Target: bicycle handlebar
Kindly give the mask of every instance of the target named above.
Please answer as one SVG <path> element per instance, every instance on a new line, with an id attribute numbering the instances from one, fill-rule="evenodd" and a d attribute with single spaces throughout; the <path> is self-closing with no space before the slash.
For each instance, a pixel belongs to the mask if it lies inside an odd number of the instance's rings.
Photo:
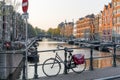
<path id="1" fill-rule="evenodd" d="M 67 52 L 70 50 L 69 48 L 65 47 L 62 49 Z M 57 45 L 57 49 L 61 49 L 59 48 L 64 46 L 60 45 Z"/>
<path id="2" fill-rule="evenodd" d="M 61 49 L 59 48 L 64 46 L 61 45 L 57 45 L 57 49 Z"/>

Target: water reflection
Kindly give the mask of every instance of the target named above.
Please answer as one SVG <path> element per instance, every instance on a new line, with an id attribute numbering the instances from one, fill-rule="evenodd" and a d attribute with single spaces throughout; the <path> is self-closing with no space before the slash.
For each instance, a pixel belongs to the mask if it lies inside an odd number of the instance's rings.
<path id="1" fill-rule="evenodd" d="M 102 68 L 112 66 L 112 57 L 110 58 L 103 58 L 98 60 L 98 68 Z M 99 55 L 100 57 L 109 56 L 111 54 L 109 53 L 100 53 Z"/>
<path id="2" fill-rule="evenodd" d="M 44 39 L 42 40 L 44 41 L 40 42 L 39 43 L 38 51 L 47 50 L 56 49 L 57 45 L 60 44 L 67 47 L 72 48 L 78 47 L 79 46 L 69 45 L 64 42 L 62 42 L 54 41 L 50 39 Z M 101 58 L 99 59 L 94 59 L 94 60 L 93 64 L 94 68 L 103 68 L 107 67 L 112 66 L 112 58 Z M 40 57 L 39 58 L 40 62 L 37 64 L 41 64 L 47 59 L 53 57 L 55 57 L 55 53 L 53 52 L 43 52 L 39 53 Z M 85 55 L 85 58 L 89 58 L 90 56 L 90 49 L 86 48 L 88 49 L 75 49 L 73 53 L 74 54 L 81 53 Z M 94 50 L 93 55 L 93 57 L 102 57 L 112 55 L 110 53 L 102 52 L 101 52 Z M 28 71 L 28 77 L 31 78 L 34 76 L 34 68 L 33 67 L 29 67 L 28 69 L 29 73 Z M 41 66 L 39 66 L 38 69 L 38 73 L 39 77 L 42 76 L 44 76 L 44 74 L 43 74 Z M 64 60 L 64 51 L 60 51 L 58 52 L 60 57 Z M 87 66 L 89 69 L 90 62 L 91 61 L 87 60 Z M 62 64 L 62 69 L 60 73 L 63 73 L 64 66 Z M 29 65 L 31 64 L 30 62 Z"/>

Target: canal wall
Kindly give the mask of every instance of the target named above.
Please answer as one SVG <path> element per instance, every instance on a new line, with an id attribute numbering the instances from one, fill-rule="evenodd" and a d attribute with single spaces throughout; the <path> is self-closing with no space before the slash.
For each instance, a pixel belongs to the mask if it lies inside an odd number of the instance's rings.
<path id="1" fill-rule="evenodd" d="M 22 65 L 22 61 L 23 55 L 21 54 L 17 54 L 13 53 L 15 54 L 0 54 L 0 68 L 1 66 L 0 71 L 0 79 L 14 80 L 16 80 L 17 79 L 20 72 L 22 68 L 20 68 Z"/>

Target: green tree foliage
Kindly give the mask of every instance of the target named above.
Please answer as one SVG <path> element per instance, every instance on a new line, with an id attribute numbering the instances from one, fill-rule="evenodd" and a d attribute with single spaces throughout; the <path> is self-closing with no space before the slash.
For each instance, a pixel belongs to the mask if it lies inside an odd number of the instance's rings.
<path id="1" fill-rule="evenodd" d="M 53 29 L 51 28 L 49 28 L 47 32 L 48 34 L 53 35 Z"/>
<path id="2" fill-rule="evenodd" d="M 39 35 L 40 34 L 45 34 L 45 31 L 37 27 L 34 28 L 29 22 L 28 24 L 28 37 L 31 38 Z"/>
<path id="3" fill-rule="evenodd" d="M 45 33 L 45 31 L 37 27 L 35 27 L 35 31 L 36 35 L 44 35 Z"/>
<path id="4" fill-rule="evenodd" d="M 55 28 L 54 30 L 54 32 L 55 30 L 54 35 L 58 36 L 56 35 L 60 35 L 60 29 L 59 28 Z"/>
<path id="5" fill-rule="evenodd" d="M 60 29 L 58 28 L 49 28 L 47 32 L 49 34 L 53 36 L 59 36 L 60 34 Z"/>
<path id="6" fill-rule="evenodd" d="M 39 28 L 37 27 L 36 27 L 35 28 L 36 35 L 37 35 L 43 31 Z"/>
<path id="7" fill-rule="evenodd" d="M 34 32 L 36 32 L 32 25 L 30 24 L 28 24 L 28 37 L 30 38 L 36 36 L 36 33 Z"/>

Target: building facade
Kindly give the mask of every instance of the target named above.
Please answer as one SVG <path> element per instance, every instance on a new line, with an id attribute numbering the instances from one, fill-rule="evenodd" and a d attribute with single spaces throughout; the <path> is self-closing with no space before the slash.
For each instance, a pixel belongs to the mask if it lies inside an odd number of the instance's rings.
<path id="1" fill-rule="evenodd" d="M 78 38 L 82 38 L 88 40 L 93 40 L 94 38 L 95 27 L 94 24 L 94 14 L 90 14 L 92 15 L 88 15 L 84 17 L 79 19 L 76 23 L 76 37 Z"/>
<path id="2" fill-rule="evenodd" d="M 101 37 L 102 39 L 102 11 L 98 14 L 99 18 L 99 33 L 100 41 L 102 41 Z"/>
<path id="3" fill-rule="evenodd" d="M 21 29 L 19 25 L 16 25 L 15 22 L 17 22 L 21 25 L 20 21 L 22 21 L 25 23 L 24 20 L 23 20 L 20 18 L 21 16 L 20 14 L 19 17 L 17 16 L 18 20 L 16 21 L 14 18 L 16 15 L 12 14 L 15 13 L 17 14 L 16 11 L 15 12 L 12 5 L 7 5 L 3 2 L 0 2 L 0 51 L 8 50 L 7 46 L 6 48 L 6 43 L 8 42 L 12 44 L 13 42 L 14 44 L 13 38 L 16 38 L 12 36 L 14 36 L 14 34 L 17 34 L 21 32 L 22 33 L 24 33 L 25 29 L 24 31 L 21 31 Z M 18 54 L 12 55 L 12 53 L 10 54 L 1 54 L 0 57 L 0 66 L 4 68 L 0 68 L 0 79 L 2 79 L 6 80 L 9 76 L 12 77 L 12 74 L 18 69 L 14 68 L 13 69 L 12 67 L 20 65 L 20 63 L 22 60 L 23 55 L 21 53 L 20 55 Z M 17 26 L 17 29 L 20 30 L 16 32 L 18 33 L 14 33 L 14 32 L 16 28 L 14 27 L 15 25 Z M 11 50 L 14 48 L 9 47 L 9 50 Z M 3 5 L 4 7 L 4 12 L 3 9 Z M 16 48 L 18 45 L 15 45 Z M 16 79 L 12 79 L 10 80 L 14 80 Z M 8 68 L 9 67 L 10 67 L 12 68 Z M 16 72 L 15 74 L 17 74 Z"/>
<path id="4" fill-rule="evenodd" d="M 72 22 L 67 22 L 69 23 L 65 23 L 65 36 L 69 38 L 73 37 L 73 33 L 74 23 Z"/>
<path id="5" fill-rule="evenodd" d="M 73 36 L 76 38 L 77 33 L 76 22 L 74 25 L 73 32 Z"/>
<path id="6" fill-rule="evenodd" d="M 94 30 L 94 36 L 95 40 L 100 40 L 99 29 L 99 21 L 100 17 L 98 13 L 96 16 L 95 14 L 94 21 L 94 28 L 95 32 Z"/>
<path id="7" fill-rule="evenodd" d="M 60 35 L 64 37 L 68 37 L 67 38 L 73 37 L 73 35 L 74 23 L 72 22 L 64 22 L 66 23 L 63 22 L 58 25 L 58 26 L 60 30 Z"/>
<path id="8" fill-rule="evenodd" d="M 83 17 L 76 21 L 75 26 L 76 27 L 70 27 L 71 25 L 71 23 L 66 23 L 66 21 L 63 25 L 63 28 L 62 26 L 60 33 L 61 31 L 61 35 L 63 35 L 67 37 L 71 36 L 69 35 L 73 35 L 77 38 L 83 38 L 89 40 L 87 39 L 92 40 L 98 40 L 106 42 L 113 41 L 115 41 L 120 42 L 120 0 L 112 0 L 111 3 L 107 4 L 109 5 L 104 5 L 104 7 L 102 11 L 100 11 L 100 13 L 96 15 L 90 14 L 92 15 L 88 15 L 84 17 Z M 70 30 L 74 29 L 73 30 L 73 31 Z"/>
<path id="9" fill-rule="evenodd" d="M 59 30 L 60 28 L 60 33 L 61 37 L 64 37 L 65 35 L 65 24 L 66 23 L 62 22 L 58 25 Z"/>
<path id="10" fill-rule="evenodd" d="M 102 27 L 99 27 L 102 29 L 100 29 L 102 33 L 101 37 L 102 41 L 106 42 L 111 41 L 112 41 L 112 35 L 113 21 L 112 23 L 113 15 L 113 10 L 112 3 L 108 3 L 110 4 L 104 6 L 104 8 L 102 12 Z"/>
<path id="11" fill-rule="evenodd" d="M 117 42 L 120 42 L 120 0 L 112 0 L 113 10 L 113 40 Z"/>

